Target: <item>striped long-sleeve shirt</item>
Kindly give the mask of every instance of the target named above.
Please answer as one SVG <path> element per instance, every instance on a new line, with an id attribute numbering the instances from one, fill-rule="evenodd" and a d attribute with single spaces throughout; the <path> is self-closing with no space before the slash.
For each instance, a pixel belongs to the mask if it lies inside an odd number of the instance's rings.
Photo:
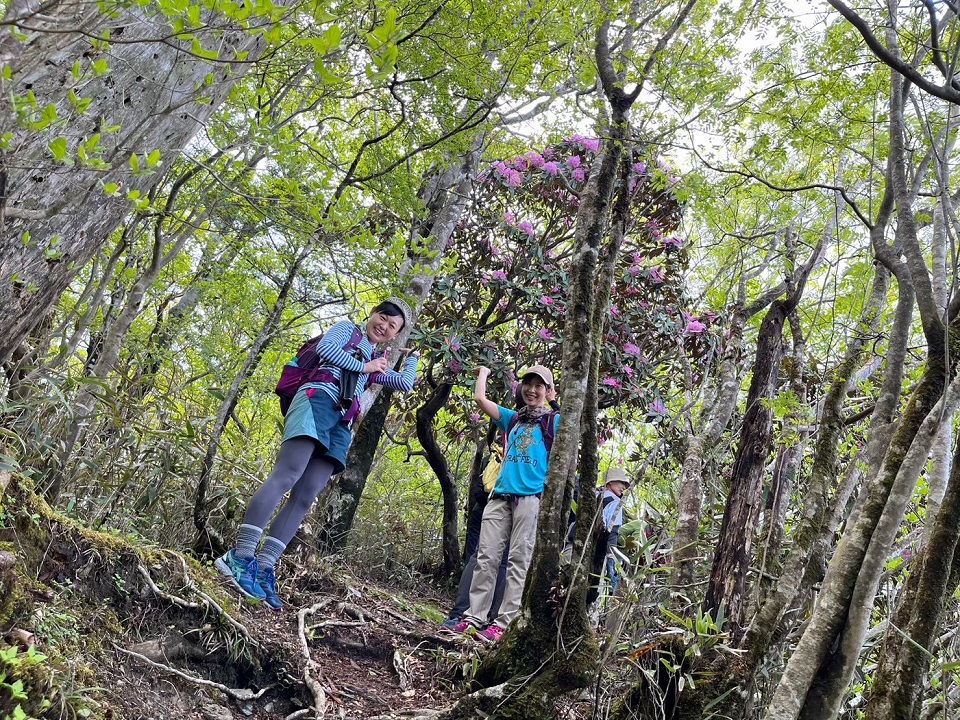
<path id="1" fill-rule="evenodd" d="M 402 374 L 390 369 L 381 373 L 363 374 L 364 364 L 374 358 L 374 349 L 361 327 L 363 336 L 357 348 L 362 355 L 363 361 L 342 349 L 350 341 L 355 325 L 348 320 L 336 324 L 326 332 L 317 345 L 317 352 L 326 362 L 322 365 L 339 381 L 341 369 L 360 373 L 357 383 L 355 396 L 359 397 L 370 383 L 376 383 L 400 392 L 409 392 L 413 387 L 419 358 L 411 356 L 407 358 Z M 321 389 L 335 401 L 339 399 L 339 382 L 312 382 L 302 387 Z M 376 356 L 383 355 L 377 352 Z"/>

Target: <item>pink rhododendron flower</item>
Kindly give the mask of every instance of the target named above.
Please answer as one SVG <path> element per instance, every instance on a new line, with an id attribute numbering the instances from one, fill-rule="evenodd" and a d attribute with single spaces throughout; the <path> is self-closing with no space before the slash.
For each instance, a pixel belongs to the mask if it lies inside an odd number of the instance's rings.
<path id="1" fill-rule="evenodd" d="M 661 400 L 657 399 L 648 405 L 648 409 L 652 414 L 662 415 L 666 413 L 666 409 L 664 405 Z"/>
<path id="2" fill-rule="evenodd" d="M 623 371 L 628 378 L 632 378 L 635 372 L 632 367 L 624 365 L 622 368 Z"/>
<path id="3" fill-rule="evenodd" d="M 642 352 L 639 347 L 632 343 L 625 343 L 622 348 L 625 353 L 631 355 L 638 357 L 638 358 L 642 356 Z"/>
<path id="4" fill-rule="evenodd" d="M 445 344 L 449 346 L 451 350 L 459 350 L 461 347 L 460 341 L 458 337 L 454 335 L 452 335 L 445 339 Z"/>
<path id="5" fill-rule="evenodd" d="M 553 161 L 550 161 L 543 164 L 542 168 L 549 176 L 554 177 L 559 173 L 559 167 L 557 163 Z"/>
<path id="6" fill-rule="evenodd" d="M 529 237 L 535 237 L 536 234 L 533 227 L 531 223 L 527 221 L 523 221 L 517 225 L 517 229 L 522 231 L 526 233 Z"/>
<path id="7" fill-rule="evenodd" d="M 672 236 L 662 241 L 665 247 L 682 247 L 683 243 L 682 239 L 676 236 Z"/>
<path id="8" fill-rule="evenodd" d="M 476 413 L 472 413 L 469 417 L 470 421 L 475 423 L 480 421 L 481 417 L 480 415 Z"/>
<path id="9" fill-rule="evenodd" d="M 585 174 L 583 168 L 575 168 L 571 174 L 573 179 L 579 182 L 583 182 L 585 179 Z"/>
<path id="10" fill-rule="evenodd" d="M 527 165 L 527 161 L 525 157 L 521 156 L 518 156 L 513 159 L 512 163 L 516 169 L 522 171 L 526 169 Z"/>
<path id="11" fill-rule="evenodd" d="M 541 297 L 540 302 L 544 304 L 549 306 L 554 304 L 554 300 L 550 297 L 548 296 L 545 296 Z"/>
<path id="12" fill-rule="evenodd" d="M 506 224 L 510 225 L 514 224 L 515 220 L 514 214 L 509 212 L 505 212 L 503 216 L 503 220 Z"/>
<path id="13" fill-rule="evenodd" d="M 649 270 L 649 277 L 655 284 L 659 284 L 664 282 L 664 275 L 662 270 L 659 266 L 655 266 Z"/>
<path id="14" fill-rule="evenodd" d="M 610 311 L 611 316 L 616 316 L 619 314 L 619 310 L 617 306 L 615 305 L 611 305 L 610 310 Z"/>
<path id="15" fill-rule="evenodd" d="M 554 149 L 550 147 L 548 147 L 543 149 L 541 154 L 544 158 L 548 158 L 553 157 L 554 153 Z"/>
<path id="16" fill-rule="evenodd" d="M 646 301 L 639 301 L 639 306 L 644 309 L 648 309 L 650 304 Z"/>
<path id="17" fill-rule="evenodd" d="M 635 276 L 640 275 L 641 269 L 639 265 L 633 265 L 629 267 L 628 272 L 631 276 Z"/>
<path id="18" fill-rule="evenodd" d="M 459 374 L 462 370 L 462 366 L 459 362 L 455 360 L 450 360 L 446 366 L 448 371 L 452 374 Z"/>
<path id="19" fill-rule="evenodd" d="M 501 270 L 497 270 L 492 273 L 492 279 L 494 280 L 503 281 L 507 279 L 507 276 L 505 272 Z"/>
<path id="20" fill-rule="evenodd" d="M 524 156 L 530 167 L 537 168 L 542 167 L 544 163 L 544 159 L 541 155 L 534 151 L 529 151 Z"/>
<path id="21" fill-rule="evenodd" d="M 641 175 L 645 173 L 646 167 L 645 163 L 641 162 L 636 162 L 632 168 L 634 173 Z"/>
<path id="22" fill-rule="evenodd" d="M 542 328 L 538 331 L 537 336 L 542 340 L 549 340 L 553 337 L 550 331 L 546 328 Z"/>
<path id="23" fill-rule="evenodd" d="M 599 150 L 600 144 L 600 138 L 585 138 L 581 140 L 581 144 L 584 148 L 590 152 L 595 153 Z"/>
<path id="24" fill-rule="evenodd" d="M 602 380 L 602 383 L 604 386 L 617 388 L 619 389 L 623 387 L 620 381 L 611 377 L 607 377 Z"/>
<path id="25" fill-rule="evenodd" d="M 684 334 L 691 334 L 703 332 L 706 328 L 706 326 L 690 314 L 684 313 L 685 317 L 687 320 L 687 324 L 683 331 Z"/>
<path id="26" fill-rule="evenodd" d="M 581 160 L 579 156 L 573 155 L 566 160 L 567 165 L 572 168 L 579 168 L 581 164 Z"/>
<path id="27" fill-rule="evenodd" d="M 522 174 L 514 170 L 508 168 L 503 174 L 508 186 L 516 188 L 523 184 L 523 178 Z"/>

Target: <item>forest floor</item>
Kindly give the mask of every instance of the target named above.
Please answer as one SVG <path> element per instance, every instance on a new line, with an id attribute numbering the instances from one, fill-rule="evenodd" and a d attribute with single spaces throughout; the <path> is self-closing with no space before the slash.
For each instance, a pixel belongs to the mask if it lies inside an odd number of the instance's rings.
<path id="1" fill-rule="evenodd" d="M 413 588 L 361 577 L 338 559 L 281 567 L 281 612 L 246 600 L 208 563 L 204 565 L 181 554 L 89 530 L 56 513 L 30 492 L 0 498 L 0 624 L 5 642 L 0 644 L 0 718 L 19 705 L 28 718 L 94 718 L 136 720 L 197 719 L 210 720 L 399 717 L 450 706 L 463 693 L 485 647 L 473 640 L 439 633 L 438 628 L 449 602 L 427 581 Z M 586 717 L 571 704 L 564 713 L 567 718 Z"/>

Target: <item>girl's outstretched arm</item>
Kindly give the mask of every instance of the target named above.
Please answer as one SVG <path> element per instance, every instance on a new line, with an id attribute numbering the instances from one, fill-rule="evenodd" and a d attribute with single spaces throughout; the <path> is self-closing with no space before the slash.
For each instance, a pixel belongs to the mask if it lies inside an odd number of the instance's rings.
<path id="1" fill-rule="evenodd" d="M 474 398 L 481 410 L 491 419 L 495 422 L 500 419 L 500 411 L 498 405 L 487 398 L 486 393 L 486 383 L 490 372 L 489 368 L 482 366 L 474 368 L 473 373 L 477 380 L 475 389 Z"/>

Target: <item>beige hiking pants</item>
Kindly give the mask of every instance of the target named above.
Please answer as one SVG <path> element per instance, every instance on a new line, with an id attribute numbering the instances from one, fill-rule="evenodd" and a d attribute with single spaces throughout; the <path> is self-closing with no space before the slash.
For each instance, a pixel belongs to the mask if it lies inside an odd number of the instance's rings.
<path id="1" fill-rule="evenodd" d="M 498 571 L 506 544 L 510 544 L 504 592 L 499 614 L 494 623 L 505 629 L 519 610 L 523 589 L 535 542 L 540 503 L 540 498 L 535 495 L 520 497 L 515 500 L 491 499 L 484 510 L 481 527 L 476 567 L 470 589 L 470 606 L 466 617 L 480 627 L 488 615 L 493 600 Z"/>

